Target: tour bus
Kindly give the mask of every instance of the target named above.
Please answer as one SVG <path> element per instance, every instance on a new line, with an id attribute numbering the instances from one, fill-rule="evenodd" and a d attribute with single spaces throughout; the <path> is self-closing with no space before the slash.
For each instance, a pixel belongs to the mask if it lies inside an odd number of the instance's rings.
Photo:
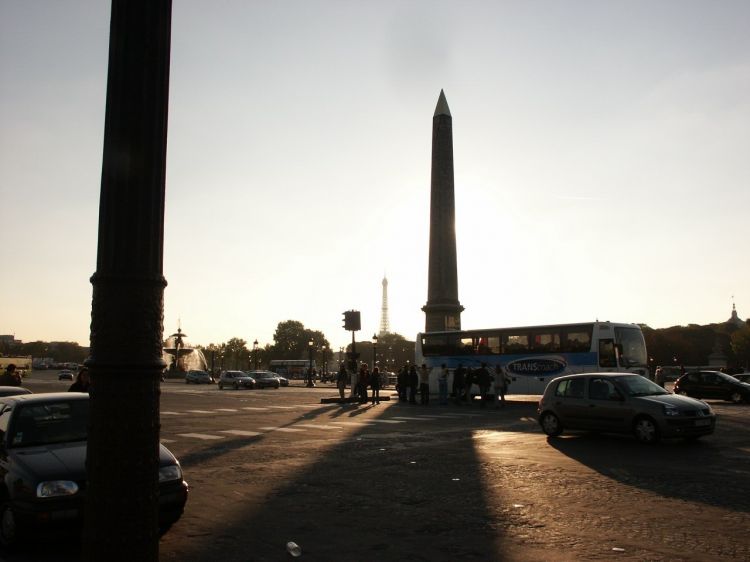
<path id="1" fill-rule="evenodd" d="M 310 361 L 308 360 L 270 360 L 268 369 L 273 372 L 288 378 L 295 379 L 304 379 L 307 371 L 310 367 L 312 362 L 312 368 L 316 369 L 316 364 L 315 360 Z"/>
<path id="2" fill-rule="evenodd" d="M 450 371 L 449 390 L 452 384 L 452 373 L 459 366 L 475 369 L 484 363 L 492 376 L 497 365 L 504 367 L 511 381 L 507 394 L 542 394 L 549 381 L 561 375 L 588 372 L 630 372 L 648 376 L 647 355 L 644 337 L 639 325 L 596 321 L 586 323 L 421 333 L 417 335 L 415 358 L 417 367 L 426 364 L 429 369 L 445 364 Z M 434 374 L 430 376 L 430 391 L 436 393 L 438 384 Z"/>

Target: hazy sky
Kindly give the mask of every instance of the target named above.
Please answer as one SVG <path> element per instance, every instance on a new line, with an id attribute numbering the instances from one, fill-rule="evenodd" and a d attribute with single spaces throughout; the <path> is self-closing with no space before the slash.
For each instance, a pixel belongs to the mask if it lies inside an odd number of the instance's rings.
<path id="1" fill-rule="evenodd" d="M 646 323 L 653 327 L 727 320 L 734 296 L 740 317 L 750 316 L 750 163 L 750 3 L 745 0 L 605 1 L 215 1 L 175 0 L 173 9 L 165 236 L 165 335 L 176 330 L 179 318 L 191 342 L 205 344 L 237 337 L 268 344 L 279 321 L 294 319 L 323 332 L 335 348 L 351 340 L 341 326 L 342 310 L 361 309 L 363 328 L 357 339 L 368 339 L 379 327 L 383 273 L 389 278 L 390 328 L 410 339 L 425 327 L 432 115 L 442 87 L 453 115 L 459 294 L 464 328 L 601 320 Z M 0 332 L 25 340 L 72 340 L 88 346 L 92 287 L 88 278 L 95 272 L 110 10 L 107 1 L 0 0 L 0 209 L 3 227 L 0 248 Z"/>

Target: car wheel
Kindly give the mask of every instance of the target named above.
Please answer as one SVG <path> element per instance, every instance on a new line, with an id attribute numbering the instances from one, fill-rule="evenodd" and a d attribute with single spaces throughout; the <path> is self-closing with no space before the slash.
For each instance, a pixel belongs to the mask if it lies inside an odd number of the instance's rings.
<path id="1" fill-rule="evenodd" d="M 647 417 L 640 417 L 635 420 L 633 427 L 633 432 L 635 437 L 639 442 L 649 444 L 658 442 L 660 437 L 658 428 L 653 420 Z"/>
<path id="2" fill-rule="evenodd" d="M 730 395 L 730 399 L 733 403 L 737 404 L 742 402 L 743 398 L 742 394 L 739 392 L 735 391 Z"/>
<path id="3" fill-rule="evenodd" d="M 223 384 L 219 383 L 218 388 L 219 390 L 223 390 L 224 386 L 223 388 Z"/>
<path id="4" fill-rule="evenodd" d="M 5 501 L 0 506 L 0 544 L 6 548 L 13 546 L 16 542 L 18 535 L 18 530 L 14 512 L 9 502 Z"/>
<path id="5" fill-rule="evenodd" d="M 234 390 L 238 390 L 239 388 L 239 387 L 238 383 L 235 382 L 233 386 Z"/>
<path id="6" fill-rule="evenodd" d="M 559 419 L 553 412 L 544 412 L 540 419 L 540 424 L 545 434 L 552 437 L 558 436 L 562 433 L 563 429 Z"/>
<path id="7" fill-rule="evenodd" d="M 278 382 L 274 387 L 275 389 L 279 389 L 280 385 Z"/>

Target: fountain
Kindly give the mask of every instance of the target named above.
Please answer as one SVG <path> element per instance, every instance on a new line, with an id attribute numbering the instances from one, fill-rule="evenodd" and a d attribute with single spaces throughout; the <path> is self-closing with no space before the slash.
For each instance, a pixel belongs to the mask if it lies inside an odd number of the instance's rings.
<path id="1" fill-rule="evenodd" d="M 207 370 L 207 362 L 201 350 L 190 347 L 184 343 L 184 339 L 188 336 L 181 331 L 181 327 L 178 326 L 178 331 L 168 337 L 163 348 L 163 358 L 167 366 L 166 377 L 181 377 L 186 372 L 190 370 Z"/>

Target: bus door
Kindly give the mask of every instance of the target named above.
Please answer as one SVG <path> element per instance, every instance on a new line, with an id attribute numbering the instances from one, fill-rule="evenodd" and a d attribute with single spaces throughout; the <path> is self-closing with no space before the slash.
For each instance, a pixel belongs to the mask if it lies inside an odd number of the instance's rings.
<path id="1" fill-rule="evenodd" d="M 615 371 L 617 368 L 617 357 L 614 339 L 600 339 L 598 349 L 598 365 L 601 371 L 607 372 L 608 371 Z"/>

